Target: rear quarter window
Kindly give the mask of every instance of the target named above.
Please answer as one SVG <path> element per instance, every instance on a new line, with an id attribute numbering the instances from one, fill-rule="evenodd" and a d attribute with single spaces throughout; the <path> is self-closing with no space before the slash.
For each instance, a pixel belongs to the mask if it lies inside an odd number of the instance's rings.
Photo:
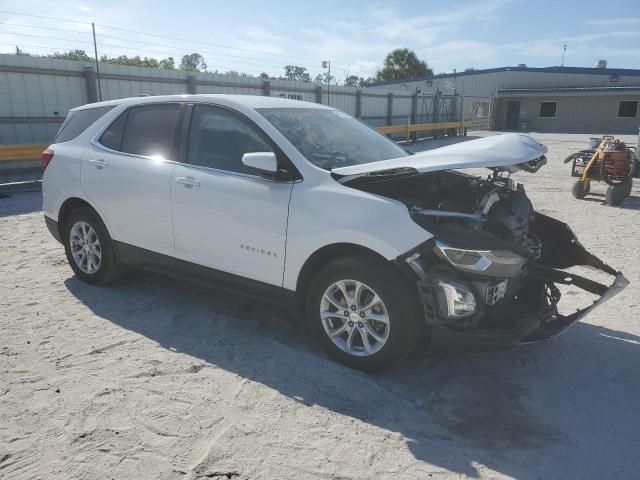
<path id="1" fill-rule="evenodd" d="M 96 108 L 86 109 L 70 112 L 58 132 L 54 140 L 54 143 L 60 143 L 72 140 L 83 132 L 100 118 L 115 106 L 105 106 Z"/>

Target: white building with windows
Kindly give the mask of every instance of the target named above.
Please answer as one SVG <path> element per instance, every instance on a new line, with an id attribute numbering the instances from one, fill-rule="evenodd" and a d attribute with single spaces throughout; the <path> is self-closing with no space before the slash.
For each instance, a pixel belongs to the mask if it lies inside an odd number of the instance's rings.
<path id="1" fill-rule="evenodd" d="M 409 80 L 380 82 L 370 86 L 374 89 L 382 89 L 408 93 L 417 92 L 425 95 L 457 93 L 463 99 L 465 120 L 470 121 L 491 117 L 491 125 L 493 129 L 546 132 L 634 134 L 638 132 L 640 118 L 638 105 L 640 100 L 640 70 L 628 69 L 566 67 L 531 68 L 522 66 L 465 71 L 461 73 L 443 74 Z"/>

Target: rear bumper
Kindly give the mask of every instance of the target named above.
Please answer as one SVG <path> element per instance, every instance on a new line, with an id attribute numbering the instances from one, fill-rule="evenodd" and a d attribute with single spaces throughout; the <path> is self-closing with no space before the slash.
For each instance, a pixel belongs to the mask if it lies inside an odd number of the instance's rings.
<path id="1" fill-rule="evenodd" d="M 58 222 L 57 222 L 45 215 L 45 217 L 44 215 L 46 225 L 48 229 L 51 234 L 58 242 L 62 243 L 62 241 L 59 230 L 58 226 Z"/>

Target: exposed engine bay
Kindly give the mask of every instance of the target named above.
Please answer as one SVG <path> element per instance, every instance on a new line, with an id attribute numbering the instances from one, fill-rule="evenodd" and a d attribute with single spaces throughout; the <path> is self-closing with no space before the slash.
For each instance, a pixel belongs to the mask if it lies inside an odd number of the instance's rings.
<path id="1" fill-rule="evenodd" d="M 534 214 L 532 205 L 525 193 L 524 186 L 516 183 L 500 169 L 493 169 L 493 175 L 485 179 L 455 171 L 442 171 L 419 174 L 408 174 L 376 179 L 371 177 L 358 179 L 348 185 L 368 192 L 394 198 L 406 204 L 414 220 L 444 242 L 452 241 L 462 248 L 493 248 L 498 247 L 515 249 L 518 253 L 535 258 L 540 257 L 541 241 L 529 230 Z M 476 233 L 474 235 L 460 235 L 463 231 Z"/>
<path id="2" fill-rule="evenodd" d="M 396 199 L 406 204 L 413 220 L 435 237 L 399 258 L 398 265 L 415 278 L 424 308 L 427 323 L 450 331 L 471 334 L 492 346 L 496 344 L 505 346 L 549 338 L 563 331 L 597 305 L 625 287 L 628 282 L 622 275 L 585 250 L 566 224 L 535 211 L 525 192 L 524 186 L 513 181 L 504 169 L 492 168 L 492 174 L 482 178 L 451 170 L 420 173 L 409 168 L 372 174 L 349 180 L 347 186 L 371 193 Z M 573 285 L 602 297 L 589 307 L 567 316 L 559 315 L 557 307 L 561 294 L 557 284 Z M 589 265 L 616 277 L 615 284 L 607 286 L 561 270 L 578 265 Z"/>

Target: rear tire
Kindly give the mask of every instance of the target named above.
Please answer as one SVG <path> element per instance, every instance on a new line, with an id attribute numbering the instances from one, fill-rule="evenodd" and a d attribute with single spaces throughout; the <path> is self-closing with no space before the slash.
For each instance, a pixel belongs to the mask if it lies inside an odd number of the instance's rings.
<path id="1" fill-rule="evenodd" d="M 630 193 L 629 183 L 625 183 L 620 185 L 610 186 L 607 189 L 605 196 L 606 203 L 612 206 L 616 206 L 622 204 L 624 200 Z"/>
<path id="2" fill-rule="evenodd" d="M 70 212 L 65 221 L 63 236 L 63 241 L 68 262 L 77 277 L 84 282 L 97 285 L 104 285 L 112 282 L 120 276 L 122 269 L 118 263 L 113 242 L 103 222 L 95 212 L 88 208 L 81 208 Z"/>
<path id="3" fill-rule="evenodd" d="M 408 356 L 428 331 L 419 301 L 416 285 L 393 266 L 380 259 L 365 255 L 337 258 L 317 272 L 309 286 L 306 299 L 306 316 L 310 332 L 333 359 L 349 367 L 367 371 L 377 370 L 395 364 Z M 380 302 L 375 303 L 376 295 Z"/>

